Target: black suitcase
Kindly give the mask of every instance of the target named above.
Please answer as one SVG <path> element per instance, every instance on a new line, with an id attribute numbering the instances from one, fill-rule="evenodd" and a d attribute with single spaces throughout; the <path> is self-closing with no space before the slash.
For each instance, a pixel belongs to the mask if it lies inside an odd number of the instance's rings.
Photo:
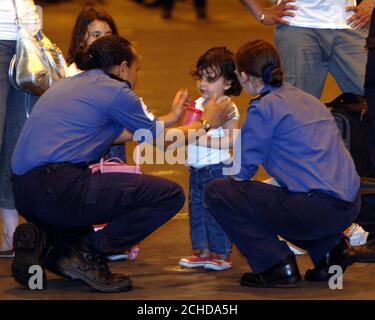
<path id="1" fill-rule="evenodd" d="M 368 140 L 368 156 L 373 168 L 375 168 L 375 11 L 373 11 L 366 47 L 368 51 L 368 58 L 366 66 L 365 82 L 364 86 L 366 99 L 368 108 L 369 127 Z M 358 223 L 366 230 L 371 232 L 375 232 L 375 179 L 367 177 L 362 177 L 360 192 L 361 193 L 362 205 L 360 214 L 357 219 Z"/>
<path id="2" fill-rule="evenodd" d="M 355 163 L 358 174 L 363 177 L 371 175 L 371 166 L 368 151 L 368 137 L 369 121 L 367 105 L 364 97 L 349 93 L 343 93 L 332 101 L 326 104 L 330 110 L 336 121 L 336 123 L 341 133 L 345 145 L 350 152 Z"/>
<path id="3" fill-rule="evenodd" d="M 365 177 L 361 179 L 361 184 L 360 191 L 362 203 L 360 213 L 356 221 L 359 224 L 367 231 L 371 232 L 375 232 L 375 179 L 373 178 Z"/>
<path id="4" fill-rule="evenodd" d="M 368 52 L 368 58 L 366 66 L 365 82 L 364 86 L 365 92 L 365 96 L 367 101 L 369 117 L 369 134 L 368 147 L 370 160 L 374 169 L 375 169 L 375 11 L 372 12 L 372 18 L 366 45 Z"/>

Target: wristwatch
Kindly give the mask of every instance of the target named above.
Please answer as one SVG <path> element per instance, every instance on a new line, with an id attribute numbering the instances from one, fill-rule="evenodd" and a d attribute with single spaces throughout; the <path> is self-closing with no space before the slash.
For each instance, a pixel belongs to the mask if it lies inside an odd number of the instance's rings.
<path id="1" fill-rule="evenodd" d="M 202 127 L 207 133 L 210 129 L 210 124 L 206 121 L 208 120 L 204 120 L 200 121 L 202 122 Z"/>
<path id="2" fill-rule="evenodd" d="M 266 17 L 264 13 L 262 13 L 260 19 L 260 23 L 263 23 L 265 18 Z"/>

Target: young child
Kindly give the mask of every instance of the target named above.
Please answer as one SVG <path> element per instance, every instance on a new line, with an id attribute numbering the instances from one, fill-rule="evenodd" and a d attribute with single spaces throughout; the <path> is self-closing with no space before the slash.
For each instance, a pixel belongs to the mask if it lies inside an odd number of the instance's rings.
<path id="1" fill-rule="evenodd" d="M 223 173 L 224 163 L 231 158 L 229 149 L 233 142 L 233 130 L 238 128 L 239 113 L 236 108 L 236 117 L 229 121 L 222 127 L 207 132 L 207 142 L 197 140 L 195 144 L 187 145 L 187 164 L 190 168 L 189 190 L 189 205 L 190 233 L 192 248 L 196 252 L 191 256 L 180 259 L 179 266 L 190 268 L 202 267 L 206 269 L 221 271 L 232 267 L 232 263 L 229 255 L 231 251 L 232 243 L 208 211 L 204 202 L 204 192 L 210 182 L 218 178 L 224 178 Z M 203 111 L 208 100 L 216 95 L 218 101 L 225 96 L 238 96 L 241 92 L 241 87 L 236 75 L 233 53 L 224 47 L 216 47 L 209 50 L 200 57 L 193 75 L 197 80 L 197 88 L 201 97 L 195 101 L 195 108 Z M 219 148 L 217 142 L 228 146 L 225 148 Z"/>

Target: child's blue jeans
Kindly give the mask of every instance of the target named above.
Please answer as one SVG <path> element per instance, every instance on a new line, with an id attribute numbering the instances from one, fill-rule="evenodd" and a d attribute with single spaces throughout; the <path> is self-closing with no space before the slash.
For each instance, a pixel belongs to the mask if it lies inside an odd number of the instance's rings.
<path id="1" fill-rule="evenodd" d="M 211 252 L 221 255 L 228 255 L 231 251 L 232 244 L 222 229 L 209 212 L 204 202 L 204 193 L 209 183 L 218 178 L 223 178 L 223 164 L 217 164 L 198 169 L 190 166 L 189 191 L 189 208 L 190 234 L 193 250 L 202 250 L 207 249 Z"/>

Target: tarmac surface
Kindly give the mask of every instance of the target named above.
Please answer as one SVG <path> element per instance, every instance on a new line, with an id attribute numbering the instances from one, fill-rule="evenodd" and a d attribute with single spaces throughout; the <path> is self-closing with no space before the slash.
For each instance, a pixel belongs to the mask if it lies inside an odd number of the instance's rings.
<path id="1" fill-rule="evenodd" d="M 198 299 L 228 300 L 303 299 L 375 299 L 375 264 L 354 264 L 344 275 L 344 289 L 333 290 L 329 288 L 327 283 L 313 284 L 303 281 L 300 288 L 292 289 L 256 289 L 239 286 L 239 277 L 250 270 L 245 260 L 234 248 L 233 259 L 233 269 L 221 272 L 181 269 L 177 263 L 180 258 L 191 253 L 187 207 L 186 203 L 179 215 L 154 233 L 141 244 L 141 252 L 136 260 L 109 263 L 113 271 L 127 273 L 133 278 L 134 289 L 128 293 L 110 294 L 95 293 L 82 283 L 73 281 L 48 273 L 48 289 L 44 291 L 30 291 L 19 287 L 10 276 L 10 260 L 0 260 L 0 300 L 21 299 L 44 300 L 67 299 L 72 300 L 131 299 L 135 300 L 150 299 L 160 299 L 164 300 L 179 299 L 191 300 Z M 243 42 L 260 38 L 273 41 L 273 28 L 256 23 L 237 0 L 211 0 L 208 5 L 209 17 L 207 21 L 197 21 L 191 1 L 178 1 L 172 20 L 162 20 L 159 10 L 145 8 L 130 0 L 108 0 L 102 5 L 114 18 L 119 27 L 120 34 L 128 38 L 142 56 L 142 65 L 135 91 L 158 116 L 168 112 L 175 93 L 179 88 L 188 88 L 192 98 L 197 96 L 194 82 L 189 74 L 201 53 L 214 46 L 223 45 L 235 51 Z M 52 4 L 42 3 L 44 15 L 44 33 L 67 54 L 72 27 L 76 17 L 85 2 L 76 0 Z M 160 176 L 180 183 L 188 194 L 188 172 L 184 165 L 166 165 L 146 165 L 143 169 L 146 173 Z M 328 78 L 322 98 L 324 102 L 332 100 L 340 92 L 333 80 Z M 239 108 L 242 122 L 245 116 L 248 101 L 250 97 L 243 93 L 238 97 L 233 99 Z M 311 260 L 306 256 L 299 256 L 298 261 L 302 273 L 311 266 Z M 131 162 L 134 143 L 127 145 L 127 155 Z M 261 169 L 255 178 L 262 179 L 268 177 Z"/>

